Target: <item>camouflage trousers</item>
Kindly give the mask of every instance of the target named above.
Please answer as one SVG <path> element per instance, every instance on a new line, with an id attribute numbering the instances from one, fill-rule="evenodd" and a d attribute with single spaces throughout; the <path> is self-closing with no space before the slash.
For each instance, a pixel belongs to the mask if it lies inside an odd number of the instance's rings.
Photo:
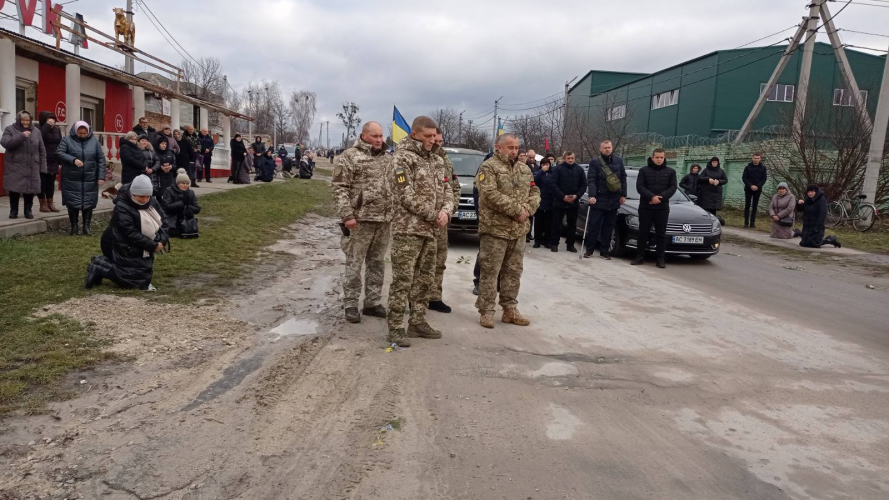
<path id="1" fill-rule="evenodd" d="M 436 240 L 412 235 L 394 235 L 391 252 L 392 280 L 389 290 L 389 308 L 387 320 L 389 332 L 404 329 L 404 315 L 410 299 L 412 305 L 409 323 L 413 325 L 424 324 L 431 290 L 435 276 Z"/>
<path id="2" fill-rule="evenodd" d="M 429 299 L 430 302 L 442 300 L 443 292 L 443 275 L 446 268 L 446 263 L 448 251 L 448 228 L 435 228 L 436 255 L 435 276 L 432 289 L 431 288 Z"/>
<path id="3" fill-rule="evenodd" d="M 500 276 L 500 304 L 503 309 L 515 309 L 518 303 L 517 298 L 520 287 L 520 280 L 523 270 L 523 254 L 525 246 L 525 236 L 512 240 L 500 238 L 487 234 L 480 234 L 480 250 L 478 260 L 480 267 L 479 295 L 475 305 L 480 313 L 494 312 L 497 295 L 498 275 Z"/>
<path id="4" fill-rule="evenodd" d="M 362 289 L 361 269 L 364 265 L 364 290 L 365 294 L 364 307 L 372 307 L 381 304 L 385 267 L 385 255 L 388 249 L 390 236 L 390 224 L 383 222 L 360 222 L 355 229 L 351 229 L 350 236 L 343 236 L 341 240 L 341 246 L 346 257 L 346 263 L 343 282 L 344 298 L 344 308 L 357 307 Z"/>

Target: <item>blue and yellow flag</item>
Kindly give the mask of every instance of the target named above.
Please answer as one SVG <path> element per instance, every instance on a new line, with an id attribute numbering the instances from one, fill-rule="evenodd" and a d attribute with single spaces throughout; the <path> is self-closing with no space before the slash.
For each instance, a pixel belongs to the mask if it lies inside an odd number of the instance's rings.
<path id="1" fill-rule="evenodd" d="M 500 118 L 498 118 L 498 122 L 497 135 L 500 136 L 504 134 L 504 131 L 502 123 Z"/>
<path id="2" fill-rule="evenodd" d="M 392 140 L 397 144 L 405 137 L 409 135 L 412 130 L 396 107 L 394 107 L 392 129 Z"/>

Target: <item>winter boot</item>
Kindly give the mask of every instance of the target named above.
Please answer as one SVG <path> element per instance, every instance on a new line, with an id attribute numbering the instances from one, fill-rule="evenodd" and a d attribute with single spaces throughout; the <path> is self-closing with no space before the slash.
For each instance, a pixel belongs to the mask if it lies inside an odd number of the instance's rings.
<path id="1" fill-rule="evenodd" d="M 362 314 L 368 316 L 382 318 L 387 318 L 387 312 L 384 306 L 378 304 L 372 307 L 366 307 L 362 309 Z"/>
<path id="2" fill-rule="evenodd" d="M 531 324 L 531 321 L 528 319 L 523 317 L 520 312 L 516 309 L 504 309 L 501 320 L 503 323 L 514 324 L 518 326 L 527 326 Z"/>
<path id="3" fill-rule="evenodd" d="M 494 329 L 494 313 L 492 312 L 481 313 L 479 324 L 485 328 Z"/>
<path id="4" fill-rule="evenodd" d="M 69 209 L 68 211 L 70 227 L 70 235 L 73 236 L 78 234 L 78 225 L 79 211 L 75 209 Z"/>
<path id="5" fill-rule="evenodd" d="M 665 259 L 663 258 L 658 258 L 656 262 L 656 266 L 661 269 L 665 269 L 666 267 Z"/>
<path id="6" fill-rule="evenodd" d="M 396 330 L 390 330 L 385 341 L 389 344 L 395 344 L 399 347 L 411 347 L 411 342 L 405 333 L 405 329 L 400 329 Z"/>
<path id="7" fill-rule="evenodd" d="M 91 230 L 91 225 L 92 209 L 88 210 L 83 210 L 83 235 L 90 236 L 92 235 Z"/>
<path id="8" fill-rule="evenodd" d="M 361 319 L 357 307 L 349 307 L 345 309 L 345 317 L 348 322 L 353 323 L 360 323 Z"/>
<path id="9" fill-rule="evenodd" d="M 631 263 L 631 265 L 638 266 L 638 265 L 642 265 L 644 262 L 644 258 L 642 257 L 636 257 Z"/>
<path id="10" fill-rule="evenodd" d="M 47 200 L 45 199 L 39 199 L 39 205 L 40 203 L 39 212 L 46 213 L 50 212 L 50 211 Z"/>
<path id="11" fill-rule="evenodd" d="M 87 273 L 85 279 L 85 288 L 90 289 L 101 284 L 103 279 L 99 266 L 92 263 L 87 265 Z"/>
<path id="12" fill-rule="evenodd" d="M 443 313 L 448 313 L 452 312 L 452 308 L 444 303 L 443 301 L 439 300 L 437 301 L 433 301 L 429 302 L 428 309 L 431 310 Z"/>
<path id="13" fill-rule="evenodd" d="M 47 206 L 51 212 L 55 212 L 56 213 L 61 212 L 59 211 L 61 210 L 54 205 L 54 201 L 52 198 L 48 198 L 50 199 L 47 199 Z"/>
<path id="14" fill-rule="evenodd" d="M 419 325 L 409 325 L 407 336 L 411 338 L 439 339 L 443 336 L 441 332 L 432 328 L 427 322 Z"/>

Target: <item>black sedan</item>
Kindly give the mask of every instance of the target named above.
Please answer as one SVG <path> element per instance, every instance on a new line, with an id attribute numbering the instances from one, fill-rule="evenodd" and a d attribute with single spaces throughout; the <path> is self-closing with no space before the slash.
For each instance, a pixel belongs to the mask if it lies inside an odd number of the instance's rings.
<path id="1" fill-rule="evenodd" d="M 721 225 L 715 217 L 693 203 L 693 198 L 685 194 L 681 188 L 670 200 L 670 213 L 667 230 L 666 254 L 685 255 L 698 259 L 707 259 L 719 252 L 721 236 Z M 614 233 L 609 243 L 611 255 L 618 256 L 636 251 L 639 233 L 639 220 L 638 216 L 639 196 L 636 187 L 637 170 L 627 168 L 628 197 L 626 203 L 620 207 Z M 577 229 L 578 234 L 584 234 L 589 197 L 585 194 L 580 202 Z M 652 229 L 648 251 L 654 252 L 656 243 Z"/>

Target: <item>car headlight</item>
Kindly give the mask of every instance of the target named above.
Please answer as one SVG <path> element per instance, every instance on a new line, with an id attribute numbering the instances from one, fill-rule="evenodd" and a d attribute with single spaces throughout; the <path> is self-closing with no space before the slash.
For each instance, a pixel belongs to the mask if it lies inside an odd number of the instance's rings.
<path id="1" fill-rule="evenodd" d="M 638 229 L 639 227 L 639 220 L 637 216 L 629 215 L 626 218 L 626 222 L 627 226 L 634 229 Z"/>
<path id="2" fill-rule="evenodd" d="M 712 225 L 711 232 L 714 233 L 721 233 L 721 225 L 719 221 L 719 220 L 714 218 Z"/>

